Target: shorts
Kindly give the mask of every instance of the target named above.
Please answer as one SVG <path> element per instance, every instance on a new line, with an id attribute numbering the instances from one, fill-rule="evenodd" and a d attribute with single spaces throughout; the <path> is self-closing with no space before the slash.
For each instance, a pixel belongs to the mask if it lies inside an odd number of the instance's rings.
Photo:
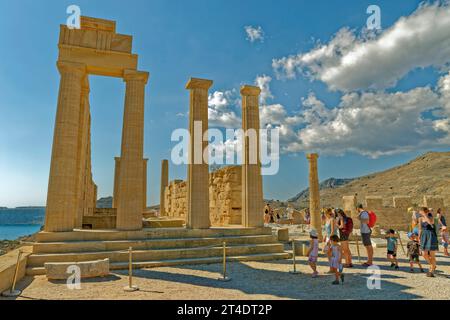
<path id="1" fill-rule="evenodd" d="M 420 262 L 419 255 L 417 254 L 413 254 L 415 255 L 410 255 L 409 257 L 409 261 L 412 262 Z"/>
<path id="2" fill-rule="evenodd" d="M 363 245 L 367 247 L 368 246 L 372 246 L 371 237 L 371 233 L 361 233 L 361 234 Z"/>
<path id="3" fill-rule="evenodd" d="M 398 256 L 396 255 L 398 254 L 394 251 L 388 250 L 387 252 L 387 256 L 388 254 L 389 256 L 392 255 L 394 257 Z"/>
<path id="4" fill-rule="evenodd" d="M 342 232 L 340 232 L 340 241 L 348 241 L 349 239 L 349 235 Z"/>
<path id="5" fill-rule="evenodd" d="M 313 263 L 317 263 L 318 257 L 316 256 L 309 256 L 308 261 L 308 262 Z"/>

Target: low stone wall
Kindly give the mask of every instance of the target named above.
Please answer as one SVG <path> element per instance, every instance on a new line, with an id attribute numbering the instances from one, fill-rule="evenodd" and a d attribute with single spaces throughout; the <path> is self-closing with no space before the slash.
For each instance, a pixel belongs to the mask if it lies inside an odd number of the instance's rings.
<path id="1" fill-rule="evenodd" d="M 242 172 L 240 166 L 228 166 L 210 173 L 209 182 L 210 217 L 212 225 L 218 226 L 231 225 L 235 224 L 239 226 L 242 222 L 242 199 L 241 186 Z M 165 207 L 169 218 L 178 218 L 186 220 L 187 206 L 187 192 L 186 181 L 176 180 L 169 183 L 165 190 Z"/>
<path id="2" fill-rule="evenodd" d="M 407 212 L 409 208 L 414 208 L 418 211 L 420 206 L 423 206 L 435 209 L 435 211 L 440 208 L 447 212 L 444 204 L 444 200 L 442 197 L 432 196 L 424 196 L 422 204 L 413 204 L 411 196 L 397 196 L 392 199 L 391 206 L 385 204 L 384 199 L 378 196 L 367 196 L 363 204 L 367 210 L 376 212 L 377 218 L 377 227 L 384 229 L 391 229 L 405 231 L 409 231 L 410 227 L 412 214 Z M 343 208 L 345 212 L 353 218 L 355 228 L 360 228 L 356 210 L 357 200 L 356 196 L 345 196 L 343 199 Z"/>
<path id="3" fill-rule="evenodd" d="M 18 282 L 25 276 L 26 272 L 26 266 L 28 257 L 32 251 L 32 246 L 23 246 L 8 253 L 4 255 L 0 256 L 0 293 L 10 289 L 11 288 L 15 270 L 19 251 L 20 249 L 23 252 L 20 260 L 17 281 Z"/>

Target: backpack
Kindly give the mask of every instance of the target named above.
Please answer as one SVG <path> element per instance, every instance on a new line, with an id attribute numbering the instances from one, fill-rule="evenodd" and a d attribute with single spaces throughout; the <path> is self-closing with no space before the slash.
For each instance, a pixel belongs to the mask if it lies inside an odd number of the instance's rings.
<path id="1" fill-rule="evenodd" d="M 370 211 L 368 212 L 369 216 L 369 220 L 368 225 L 369 228 L 373 228 L 375 225 L 377 220 L 377 216 L 376 215 L 373 211 Z"/>
<path id="2" fill-rule="evenodd" d="M 344 234 L 349 235 L 352 233 L 353 229 L 353 222 L 352 218 L 348 217 L 347 217 L 345 222 L 343 230 L 342 230 Z"/>

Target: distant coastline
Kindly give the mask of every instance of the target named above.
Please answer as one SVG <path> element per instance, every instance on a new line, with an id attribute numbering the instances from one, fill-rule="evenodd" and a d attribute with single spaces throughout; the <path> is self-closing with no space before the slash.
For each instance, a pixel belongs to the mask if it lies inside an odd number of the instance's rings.
<path id="1" fill-rule="evenodd" d="M 4 210 L 19 209 L 45 209 L 45 206 L 19 206 L 14 208 L 4 207 L 0 206 L 0 210 Z"/>

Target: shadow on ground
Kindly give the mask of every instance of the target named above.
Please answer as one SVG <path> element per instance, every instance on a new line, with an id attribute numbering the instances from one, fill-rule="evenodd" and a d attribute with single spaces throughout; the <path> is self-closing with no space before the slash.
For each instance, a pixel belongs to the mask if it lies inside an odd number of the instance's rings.
<path id="1" fill-rule="evenodd" d="M 405 291 L 411 288 L 410 287 L 391 282 L 386 280 L 398 279 L 403 277 L 392 275 L 383 275 L 381 279 L 381 290 L 369 290 L 367 286 L 368 279 L 366 274 L 347 274 L 344 285 L 334 286 L 330 283 L 334 280 L 334 275 L 322 275 L 318 278 L 312 279 L 309 274 L 289 274 L 286 266 L 286 272 L 254 268 L 244 263 L 234 262 L 228 264 L 229 276 L 233 279 L 229 282 L 222 282 L 214 278 L 173 272 L 169 269 L 165 271 L 150 269 L 136 270 L 133 276 L 151 280 L 154 279 L 195 285 L 204 287 L 230 289 L 253 295 L 270 295 L 277 298 L 292 299 L 378 299 L 383 300 L 388 299 L 401 300 L 423 298 Z M 218 264 L 213 265 L 193 266 L 180 266 L 176 269 L 198 270 L 216 273 L 219 278 L 222 266 Z M 286 265 L 285 261 L 269 261 L 273 264 Z"/>

